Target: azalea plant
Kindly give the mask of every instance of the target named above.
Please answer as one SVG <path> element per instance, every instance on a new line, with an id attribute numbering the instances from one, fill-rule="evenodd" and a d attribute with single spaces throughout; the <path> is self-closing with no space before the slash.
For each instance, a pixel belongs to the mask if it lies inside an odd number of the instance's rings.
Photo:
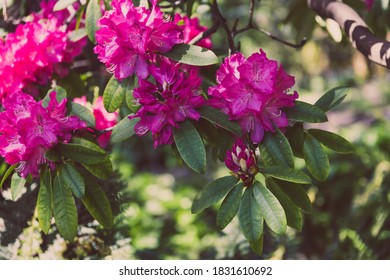
<path id="1" fill-rule="evenodd" d="M 307 123 L 320 123 L 328 121 L 326 113 L 342 102 L 348 91 L 348 87 L 341 86 L 328 90 L 314 105 L 299 100 L 299 89 L 292 90 L 295 84 L 293 73 L 287 73 L 281 64 L 271 58 L 261 49 L 245 58 L 235 41 L 235 35 L 253 28 L 253 9 L 247 26 L 242 29 L 230 28 L 223 19 L 217 1 L 169 1 L 160 5 L 157 0 L 147 1 L 114 0 L 110 1 L 44 0 L 41 4 L 41 11 L 33 14 L 13 32 L 8 33 L 0 44 L 0 100 L 2 110 L 0 114 L 0 154 L 8 166 L 2 177 L 1 186 L 10 186 L 14 199 L 25 188 L 36 182 L 40 187 L 36 205 L 41 229 L 46 233 L 52 228 L 52 217 L 60 234 L 67 240 L 73 240 L 77 233 L 78 220 L 75 199 L 80 200 L 95 219 L 104 227 L 110 228 L 113 223 L 113 215 L 109 201 L 97 181 L 110 178 L 113 170 L 110 154 L 110 146 L 132 137 L 152 136 L 154 150 L 168 144 L 190 169 L 201 174 L 206 172 L 209 160 L 224 162 L 231 175 L 219 178 L 209 183 L 193 202 L 192 212 L 197 213 L 220 202 L 216 223 L 222 231 L 237 214 L 241 231 L 255 252 L 261 255 L 265 223 L 275 234 L 284 235 L 288 226 L 300 231 L 303 224 L 303 213 L 311 213 L 311 202 L 304 188 L 314 182 L 327 180 L 330 164 L 324 146 L 340 153 L 353 153 L 353 146 L 339 135 L 324 130 L 307 128 Z M 98 89 L 92 97 L 80 92 L 70 94 L 61 86 L 61 81 L 72 74 L 72 62 L 87 48 L 92 48 L 95 56 L 111 77 L 99 96 Z M 213 51 L 212 34 L 227 27 L 228 53 L 216 55 Z M 209 7 L 215 21 L 211 27 L 202 26 L 199 18 L 192 16 L 192 12 L 199 3 Z M 305 167 L 295 168 L 295 158 L 304 159 Z"/>

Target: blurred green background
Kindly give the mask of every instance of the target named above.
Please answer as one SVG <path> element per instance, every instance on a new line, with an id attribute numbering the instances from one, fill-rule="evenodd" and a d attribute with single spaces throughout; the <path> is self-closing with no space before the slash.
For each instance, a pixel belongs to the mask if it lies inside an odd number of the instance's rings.
<path id="1" fill-rule="evenodd" d="M 331 162 L 331 171 L 328 180 L 322 183 L 316 182 L 307 190 L 313 204 L 313 214 L 304 216 L 304 225 L 301 233 L 289 228 L 286 235 L 278 237 L 267 229 L 264 238 L 264 253 L 261 257 L 254 254 L 240 232 L 236 220 L 223 231 L 219 231 L 215 224 L 217 206 L 194 216 L 190 210 L 192 201 L 198 192 L 210 181 L 228 172 L 223 164 L 208 160 L 208 169 L 205 176 L 197 175 L 179 162 L 169 147 L 153 149 L 151 139 L 134 137 L 118 145 L 111 147 L 116 173 L 109 182 L 101 182 L 109 197 L 116 215 L 114 228 L 110 230 L 102 229 L 80 205 L 80 228 L 77 240 L 68 243 L 61 239 L 54 228 L 46 236 L 41 232 L 34 211 L 37 189 L 34 183 L 18 201 L 11 202 L 8 188 L 0 192 L 0 259 L 197 259 L 390 259 L 390 74 L 388 70 L 370 63 L 365 57 L 353 49 L 344 35 L 338 43 L 333 38 L 340 40 L 339 31 L 306 8 L 305 0 L 264 0 L 257 4 L 254 20 L 258 26 L 287 41 L 298 42 L 305 36 L 309 39 L 303 48 L 297 50 L 279 43 L 256 31 L 247 31 L 236 38 L 240 43 L 242 52 L 247 56 L 262 48 L 269 58 L 280 61 L 287 72 L 296 78 L 295 90 L 299 93 L 301 99 L 312 103 L 324 92 L 338 85 L 349 85 L 351 89 L 346 101 L 329 114 L 329 122 L 321 125 L 325 129 L 338 133 L 354 144 L 357 153 L 350 155 L 337 155 L 328 150 Z M 367 22 L 372 30 L 379 36 L 389 38 L 390 15 L 387 1 L 377 1 L 372 11 L 366 10 L 363 1 L 344 1 L 352 5 Z M 239 25 L 246 25 L 249 1 L 240 0 L 230 1 L 219 1 L 222 12 L 230 25 L 239 17 Z M 36 1 L 16 1 L 9 8 L 16 18 L 37 9 Z M 91 94 L 97 83 L 91 77 L 99 71 L 99 66 L 93 60 L 83 80 L 86 94 Z M 215 52 L 222 57 L 227 55 L 225 36 L 221 30 L 212 37 Z M 211 24 L 211 18 L 208 5 L 197 5 L 194 15 L 200 17 L 202 24 Z M 0 26 L 4 34 L 13 28 L 6 24 Z M 88 46 L 85 57 L 91 57 L 92 46 Z"/>

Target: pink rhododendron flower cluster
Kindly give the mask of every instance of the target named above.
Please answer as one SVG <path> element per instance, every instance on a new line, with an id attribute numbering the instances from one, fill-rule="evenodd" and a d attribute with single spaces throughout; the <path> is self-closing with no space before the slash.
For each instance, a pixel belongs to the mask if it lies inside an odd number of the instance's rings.
<path id="1" fill-rule="evenodd" d="M 200 25 L 199 20 L 197 17 L 190 18 L 186 16 L 181 16 L 180 14 L 176 14 L 174 18 L 174 22 L 178 24 L 179 24 L 183 31 L 183 37 L 184 43 L 189 43 L 190 41 L 201 33 L 209 29 L 205 26 Z M 211 38 L 206 38 L 197 43 L 198 47 L 199 46 L 210 49 L 212 48 L 212 43 L 210 39 Z"/>
<path id="2" fill-rule="evenodd" d="M 287 74 L 277 62 L 273 60 L 269 60 L 261 49 L 259 53 L 254 53 L 247 59 L 240 53 L 235 54 L 225 59 L 216 75 L 217 81 L 217 85 L 209 88 L 208 92 L 211 97 L 208 103 L 212 106 L 219 109 L 228 114 L 231 120 L 237 120 L 241 127 L 243 134 L 250 133 L 250 138 L 253 143 L 260 143 L 266 131 L 275 131 L 274 125 L 281 128 L 288 126 L 288 120 L 282 109 L 288 107 L 294 107 L 294 102 L 298 97 L 297 91 L 291 95 L 287 94 L 288 90 L 295 84 L 294 77 Z"/>
<path id="3" fill-rule="evenodd" d="M 104 107 L 103 99 L 100 95 L 94 100 L 92 104 L 88 103 L 85 96 L 79 98 L 74 98 L 74 102 L 90 108 L 95 118 L 96 122 L 96 129 L 101 130 L 112 127 L 117 124 L 118 112 L 108 113 Z M 111 130 L 99 136 L 98 141 L 99 145 L 104 148 L 108 146 L 109 140 L 110 142 Z"/>
<path id="4" fill-rule="evenodd" d="M 174 45 L 183 42 L 181 30 L 178 25 L 165 19 L 164 15 L 156 5 L 158 1 L 154 0 L 151 10 L 144 7 L 135 7 L 131 0 L 113 0 L 112 3 L 113 10 L 106 12 L 98 22 L 100 28 L 96 33 L 97 46 L 95 47 L 95 51 L 98 55 L 99 60 L 105 64 L 109 72 L 113 73 L 118 80 L 131 76 L 135 73 L 140 79 L 145 79 L 149 75 L 148 66 L 150 62 L 155 60 L 156 53 L 165 53 L 171 50 Z"/>
<path id="5" fill-rule="evenodd" d="M 370 10 L 371 10 L 373 5 L 375 1 L 376 0 L 365 0 L 365 4 L 367 9 Z"/>
<path id="6" fill-rule="evenodd" d="M 241 139 L 238 139 L 233 146 L 232 149 L 226 152 L 225 163 L 227 167 L 231 170 L 233 175 L 241 179 L 247 187 L 253 183 L 255 175 L 258 173 L 257 162 L 254 152 L 245 145 Z"/>
<path id="7" fill-rule="evenodd" d="M 47 84 L 53 73 L 63 76 L 67 74 L 67 69 L 64 65 L 72 62 L 74 58 L 81 53 L 83 47 L 86 42 L 83 40 L 76 42 L 71 42 L 68 38 L 68 31 L 64 31 L 63 19 L 56 18 L 54 14 L 45 19 L 40 16 L 33 16 L 33 21 L 28 23 L 19 25 L 14 32 L 7 35 L 4 40 L 0 40 L 0 79 L 2 82 L 0 85 L 0 103 L 7 94 L 23 90 L 32 94 L 35 94 L 36 89 L 34 85 L 38 84 L 43 85 Z"/>
<path id="8" fill-rule="evenodd" d="M 73 131 L 85 127 L 85 123 L 75 116 L 66 116 L 66 99 L 58 103 L 56 99 L 56 92 L 50 93 L 50 101 L 46 109 L 42 105 L 42 101 L 36 102 L 31 96 L 21 92 L 17 92 L 9 95 L 4 101 L 3 106 L 6 111 L 0 112 L 0 155 L 5 158 L 6 162 L 11 165 L 19 164 L 18 169 L 22 177 L 26 177 L 30 174 L 35 177 L 39 176 L 39 167 L 44 164 L 54 165 L 45 158 L 45 152 L 60 142 L 67 142 L 71 139 Z"/>
<path id="9" fill-rule="evenodd" d="M 181 68 L 181 64 L 175 64 L 167 59 L 162 60 L 159 67 L 154 65 L 150 66 L 150 72 L 156 82 L 153 83 L 147 80 L 139 80 L 139 87 L 135 89 L 133 93 L 136 100 L 142 106 L 134 117 L 140 117 L 140 121 L 135 125 L 135 131 L 139 136 L 143 136 L 149 131 L 152 133 L 154 141 L 154 147 L 164 144 L 169 144 L 173 143 L 173 128 L 179 128 L 179 123 L 188 119 L 199 120 L 201 114 L 196 110 L 203 106 L 205 101 L 199 90 L 201 80 L 197 74 L 197 69 Z"/>

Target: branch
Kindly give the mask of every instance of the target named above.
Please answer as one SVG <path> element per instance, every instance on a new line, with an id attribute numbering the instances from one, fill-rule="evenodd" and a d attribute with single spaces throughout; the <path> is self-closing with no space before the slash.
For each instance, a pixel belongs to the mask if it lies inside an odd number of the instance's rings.
<path id="1" fill-rule="evenodd" d="M 322 17 L 334 19 L 343 29 L 349 38 L 352 44 L 352 46 L 358 50 L 369 59 L 374 62 L 387 68 L 390 68 L 390 42 L 375 36 L 369 29 L 361 17 L 349 6 L 341 2 L 334 0 L 307 0 L 308 6 Z"/>

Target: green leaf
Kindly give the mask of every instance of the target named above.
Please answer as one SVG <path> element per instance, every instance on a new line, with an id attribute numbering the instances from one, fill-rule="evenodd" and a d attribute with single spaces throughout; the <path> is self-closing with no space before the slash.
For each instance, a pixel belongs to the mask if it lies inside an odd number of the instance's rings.
<path id="1" fill-rule="evenodd" d="M 242 232 L 246 239 L 250 242 L 256 242 L 260 239 L 263 232 L 263 218 L 260 206 L 256 201 L 254 197 L 253 191 L 254 187 L 247 187 L 242 197 L 240 206 L 239 211 L 239 222 L 240 228 Z"/>
<path id="2" fill-rule="evenodd" d="M 186 120 L 180 124 L 180 129 L 174 129 L 173 135 L 178 150 L 181 156 L 184 161 L 190 168 L 199 173 L 204 173 L 206 168 L 206 154 L 204 144 L 199 134 L 190 121 Z"/>
<path id="3" fill-rule="evenodd" d="M 304 212 L 307 213 L 311 213 L 312 211 L 312 205 L 310 200 L 305 190 L 302 185 L 292 183 L 283 181 L 277 181 L 277 185 L 279 185 L 281 189 L 291 201 L 291 202 Z"/>
<path id="4" fill-rule="evenodd" d="M 310 123 L 318 123 L 325 122 L 328 120 L 326 114 L 321 109 L 316 106 L 300 101 L 295 101 L 295 106 L 290 108 L 286 108 L 285 111 L 289 120 L 300 121 Z"/>
<path id="5" fill-rule="evenodd" d="M 273 194 L 278 200 L 282 206 L 285 212 L 287 221 L 287 225 L 299 231 L 301 231 L 302 230 L 303 220 L 302 214 L 300 210 L 288 197 L 274 181 L 270 179 L 266 179 L 266 186 Z"/>
<path id="6" fill-rule="evenodd" d="M 283 133 L 277 128 L 275 133 L 266 132 L 264 138 L 260 145 L 260 150 L 263 160 L 269 165 L 280 165 L 287 166 L 293 168 L 294 166 L 294 162 L 292 149 L 289 143 Z"/>
<path id="7" fill-rule="evenodd" d="M 106 157 L 106 153 L 99 146 L 92 142 L 88 140 L 80 138 L 76 138 L 74 137 L 71 143 L 66 143 L 68 144 L 61 143 L 58 145 L 58 149 L 63 156 L 67 158 L 81 163 L 90 164 L 96 164 L 103 161 Z"/>
<path id="8" fill-rule="evenodd" d="M 16 201 L 24 187 L 26 183 L 26 179 L 22 177 L 19 176 L 18 173 L 15 172 L 12 177 L 11 180 L 11 190 L 12 200 L 15 201 Z"/>
<path id="9" fill-rule="evenodd" d="M 58 0 L 56 4 L 54 6 L 53 10 L 54 12 L 59 11 L 65 9 L 77 1 L 79 0 Z"/>
<path id="10" fill-rule="evenodd" d="M 86 14 L 85 18 L 87 34 L 89 39 L 94 43 L 96 42 L 95 39 L 95 34 L 98 29 L 97 22 L 97 20 L 101 18 L 102 14 L 99 2 L 101 2 L 98 0 L 90 0 L 87 6 L 86 10 Z"/>
<path id="11" fill-rule="evenodd" d="M 341 86 L 334 88 L 325 93 L 314 105 L 326 112 L 332 109 L 342 102 L 345 98 L 349 90 L 349 87 Z"/>
<path id="12" fill-rule="evenodd" d="M 298 170 L 282 166 L 268 166 L 270 167 L 265 167 L 260 169 L 260 172 L 267 176 L 279 179 L 285 181 L 304 184 L 310 184 L 311 180 L 309 176 L 303 172 Z"/>
<path id="13" fill-rule="evenodd" d="M 126 82 L 122 81 L 123 82 L 119 82 L 113 75 L 107 84 L 103 94 L 103 103 L 106 110 L 111 113 L 117 110 L 122 104 L 124 102 L 127 89 L 126 88 Z"/>
<path id="14" fill-rule="evenodd" d="M 199 66 L 205 66 L 219 63 L 218 57 L 210 50 L 194 45 L 183 44 L 179 44 L 174 46 L 170 52 L 162 54 L 162 55 L 171 59 L 178 62 L 190 65 Z"/>
<path id="15" fill-rule="evenodd" d="M 74 166 L 73 166 L 68 162 L 66 162 L 59 170 L 59 174 L 60 178 L 68 189 L 71 190 L 74 195 L 79 198 L 83 198 L 85 193 L 85 183 L 83 178 Z"/>
<path id="16" fill-rule="evenodd" d="M 45 156 L 46 159 L 50 161 L 56 162 L 61 160 L 61 156 L 53 149 L 46 151 Z"/>
<path id="17" fill-rule="evenodd" d="M 4 175 L 0 183 L 0 189 L 1 189 L 3 185 L 12 172 L 13 172 L 16 167 L 16 165 L 11 165 L 7 170 Z"/>
<path id="18" fill-rule="evenodd" d="M 342 137 L 336 134 L 326 131 L 318 129 L 311 129 L 307 131 L 325 146 L 334 151 L 338 153 L 345 154 L 351 153 L 354 152 L 354 148 L 351 143 Z"/>
<path id="19" fill-rule="evenodd" d="M 58 175 L 54 178 L 53 193 L 53 209 L 56 226 L 61 235 L 65 240 L 72 241 L 77 234 L 78 218 L 77 214 L 77 210 L 74 199 L 70 190 L 69 190 L 63 185 L 62 181 Z"/>
<path id="20" fill-rule="evenodd" d="M 298 122 L 292 126 L 287 128 L 286 137 L 288 139 L 292 149 L 295 156 L 303 158 L 303 153 L 302 153 L 304 137 L 304 131 L 303 124 L 302 122 Z"/>
<path id="21" fill-rule="evenodd" d="M 134 113 L 136 113 L 138 110 L 140 106 L 136 104 L 133 94 L 133 91 L 135 87 L 137 84 L 135 75 L 133 75 L 133 76 L 122 81 L 122 84 L 126 90 L 125 95 L 125 101 L 128 108 Z"/>
<path id="22" fill-rule="evenodd" d="M 249 242 L 250 245 L 252 249 L 256 254 L 260 256 L 261 255 L 263 254 L 263 233 L 258 240 L 251 242 Z"/>
<path id="23" fill-rule="evenodd" d="M 237 122 L 231 121 L 230 121 L 228 116 L 225 114 L 213 108 L 208 106 L 204 106 L 200 111 L 200 113 L 202 118 L 207 120 L 214 124 L 223 128 L 233 133 L 238 136 L 241 136 L 241 129 Z"/>
<path id="24" fill-rule="evenodd" d="M 47 234 L 50 228 L 51 224 L 51 219 L 53 215 L 52 204 L 52 187 L 51 172 L 46 168 L 44 168 L 40 177 L 40 184 L 36 207 L 37 209 L 38 219 L 40 227 L 45 234 Z"/>
<path id="25" fill-rule="evenodd" d="M 315 178 L 320 181 L 325 181 L 328 175 L 330 167 L 328 157 L 324 149 L 318 141 L 312 136 L 308 133 L 305 133 L 304 143 L 303 147 L 303 151 L 304 159 L 306 163 L 308 169 L 313 176 Z"/>
<path id="26" fill-rule="evenodd" d="M 79 41 L 80 40 L 86 36 L 87 36 L 87 33 L 86 28 L 80 28 L 75 30 L 74 30 L 70 32 L 68 36 L 69 36 L 70 41 L 75 42 Z"/>
<path id="27" fill-rule="evenodd" d="M 110 138 L 111 143 L 116 143 L 127 139 L 131 137 L 135 134 L 135 132 L 134 128 L 140 119 L 139 118 L 135 118 L 129 119 L 129 115 L 128 115 L 117 124 L 114 127 L 111 136 L 111 140 Z"/>
<path id="28" fill-rule="evenodd" d="M 57 86 L 52 89 L 50 89 L 42 101 L 42 106 L 46 109 L 50 101 L 50 95 L 52 92 L 56 92 L 56 99 L 58 103 L 59 103 L 67 97 L 67 93 L 65 89 L 59 86 Z"/>
<path id="29" fill-rule="evenodd" d="M 192 213 L 197 213 L 206 208 L 207 208 L 221 200 L 237 183 L 238 179 L 232 176 L 226 176 L 215 180 L 206 185 L 206 187 L 198 194 L 193 203 L 191 209 Z"/>
<path id="30" fill-rule="evenodd" d="M 89 109 L 82 105 L 77 103 L 71 102 L 71 113 L 69 114 L 77 116 L 82 120 L 86 122 L 88 127 L 94 127 L 96 126 L 96 122 L 95 117 L 91 111 Z"/>
<path id="31" fill-rule="evenodd" d="M 255 200 L 258 204 L 260 208 L 265 221 L 272 231 L 279 235 L 281 235 L 285 233 L 287 229 L 287 222 L 285 213 L 283 208 L 277 198 L 264 186 L 260 182 L 256 182 L 253 186 L 253 191 Z"/>
<path id="32" fill-rule="evenodd" d="M 95 181 L 91 176 L 87 176 L 85 194 L 84 198 L 81 200 L 89 212 L 103 227 L 108 228 L 112 228 L 113 224 L 113 215 L 111 207 L 109 201 L 107 197 L 99 185 Z"/>
<path id="33" fill-rule="evenodd" d="M 218 212 L 217 213 L 217 220 L 216 218 L 218 228 L 221 230 L 225 228 L 232 220 L 236 214 L 239 208 L 243 191 L 243 183 L 239 183 L 241 184 L 236 185 L 227 195 L 221 205 Z"/>
<path id="34" fill-rule="evenodd" d="M 111 177 L 113 172 L 113 166 L 111 161 L 109 157 L 105 157 L 107 158 L 101 162 L 97 164 L 82 164 L 88 171 L 96 177 L 100 179 L 107 179 Z"/>

